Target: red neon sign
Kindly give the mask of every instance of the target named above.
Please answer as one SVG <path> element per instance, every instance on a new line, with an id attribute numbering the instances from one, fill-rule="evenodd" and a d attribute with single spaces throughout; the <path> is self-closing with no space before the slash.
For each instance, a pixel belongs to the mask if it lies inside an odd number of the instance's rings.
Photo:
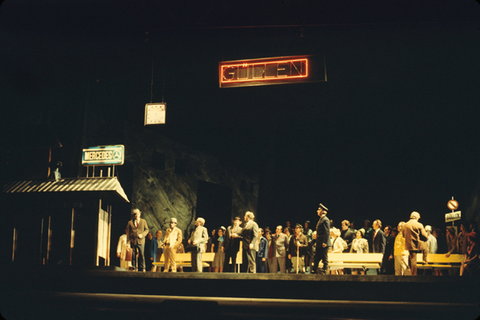
<path id="1" fill-rule="evenodd" d="M 309 78 L 309 59 L 305 57 L 282 57 L 280 58 L 271 58 L 250 60 L 223 62 L 219 63 L 219 81 L 220 87 L 249 86 L 286 83 L 303 82 Z"/>

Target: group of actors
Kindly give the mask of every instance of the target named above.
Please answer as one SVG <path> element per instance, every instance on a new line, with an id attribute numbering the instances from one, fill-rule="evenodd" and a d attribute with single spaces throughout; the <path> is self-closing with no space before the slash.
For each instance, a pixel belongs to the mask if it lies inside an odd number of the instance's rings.
<path id="1" fill-rule="evenodd" d="M 191 253 L 191 264 L 193 272 L 203 272 L 202 253 L 207 251 L 207 244 L 209 237 L 204 218 L 198 217 L 195 222 L 195 228 L 188 239 L 186 247 L 182 244 L 183 239 L 182 232 L 177 226 L 177 218 L 170 218 L 170 225 L 162 239 L 162 230 L 157 230 L 155 239 L 151 238 L 149 257 L 152 262 L 159 262 L 162 253 L 164 257 L 164 272 L 177 272 L 176 253 L 187 251 Z M 211 245 L 213 250 L 218 246 L 218 252 L 223 253 L 215 256 L 213 265 L 217 270 L 234 271 L 236 263 L 237 254 L 240 248 L 240 242 L 244 244 L 248 263 L 248 272 L 255 272 L 256 247 L 254 245 L 258 246 L 259 232 L 258 224 L 254 220 L 254 212 L 247 211 L 244 216 L 245 226 L 241 229 L 239 216 L 235 218 L 233 225 L 227 229 L 223 238 L 223 229 L 218 229 L 223 240 Z M 128 222 L 124 235 L 120 237 L 117 247 L 117 255 L 120 259 L 120 267 L 127 269 L 131 268 L 135 271 L 146 271 L 145 246 L 149 229 L 146 220 L 141 218 L 141 213 L 140 209 L 133 209 L 133 219 Z M 150 271 L 157 271 L 155 264 Z M 228 264 L 231 258 L 233 263 Z M 131 249 L 131 255 L 128 254 Z"/>
<path id="2" fill-rule="evenodd" d="M 411 213 L 409 221 L 399 223 L 397 227 L 386 226 L 382 231 L 382 222 L 377 218 L 370 227 L 370 221 L 365 220 L 365 226 L 357 231 L 348 220 L 343 220 L 339 229 L 332 226 L 333 222 L 327 217 L 328 208 L 320 203 L 317 212 L 319 218 L 314 231 L 309 228 L 309 220 L 303 225 L 297 223 L 293 231 L 288 225 L 285 229 L 279 224 L 273 233 L 268 227 L 261 229 L 255 221 L 255 215 L 249 211 L 244 215 L 245 226 L 241 226 L 242 222 L 240 217 L 235 217 L 231 226 L 217 228 L 210 238 L 203 218 L 197 218 L 194 229 L 184 247 L 182 232 L 177 226 L 177 220 L 172 218 L 163 238 L 161 229 L 156 232 L 156 238 L 151 239 L 147 256 L 150 262 L 159 262 L 163 253 L 164 258 L 164 272 L 181 270 L 176 264 L 176 253 L 191 252 L 192 272 L 203 272 L 202 253 L 214 251 L 215 255 L 211 267 L 211 271 L 220 272 L 235 272 L 237 255 L 241 247 L 247 262 L 246 273 L 282 273 L 341 274 L 346 273 L 365 274 L 365 269 L 345 269 L 337 266 L 329 268 L 328 253 L 350 252 L 355 253 L 383 253 L 381 268 L 376 273 L 402 275 L 417 275 L 417 253 L 422 253 L 425 262 L 429 253 L 466 254 L 461 270 L 467 274 L 474 274 L 479 271 L 480 263 L 476 241 L 476 231 L 472 224 L 468 229 L 462 222 L 458 236 L 454 227 L 447 227 L 446 241 L 442 241 L 441 231 L 419 223 L 420 214 L 415 211 Z M 138 271 L 146 271 L 145 246 L 147 235 L 152 238 L 145 219 L 141 219 L 141 212 L 137 208 L 133 212 L 133 219 L 128 222 L 124 235 L 120 237 L 116 255 L 121 259 L 121 267 Z M 127 248 L 132 250 L 134 258 L 129 261 L 126 254 Z M 154 264 L 150 271 L 158 271 Z"/>

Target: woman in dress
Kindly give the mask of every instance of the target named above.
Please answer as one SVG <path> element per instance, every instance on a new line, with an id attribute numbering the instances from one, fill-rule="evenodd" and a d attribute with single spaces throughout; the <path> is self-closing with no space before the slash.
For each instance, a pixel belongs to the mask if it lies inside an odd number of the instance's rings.
<path id="1" fill-rule="evenodd" d="M 465 274 L 471 275 L 475 275 L 479 274 L 480 260 L 478 247 L 476 243 L 476 232 L 471 232 L 467 234 L 468 242 L 467 251 L 460 273 L 461 276 Z"/>
<path id="2" fill-rule="evenodd" d="M 206 242 L 206 247 L 205 252 L 214 252 L 213 249 L 213 243 L 216 239 L 216 233 L 217 233 L 216 229 L 213 229 L 211 233 L 211 235 L 208 239 L 207 244 Z M 210 265 L 209 267 L 209 271 L 207 272 L 212 272 L 213 266 L 214 265 Z"/>
<path id="3" fill-rule="evenodd" d="M 127 254 L 127 248 L 131 250 L 130 247 L 130 242 L 126 233 L 119 237 L 119 239 L 117 247 L 117 256 L 120 260 L 120 267 L 126 269 L 126 270 L 130 270 L 132 266 L 131 261 L 131 257 L 130 255 L 130 260 L 126 260 L 128 259 Z"/>
<path id="4" fill-rule="evenodd" d="M 369 252 L 369 248 L 367 239 L 363 238 L 365 231 L 363 228 L 359 230 L 358 230 L 356 234 L 356 240 L 355 238 L 352 242 L 350 253 L 356 253 L 360 254 Z M 352 269 L 352 274 L 358 274 L 358 270 L 360 273 L 364 275 L 366 270 L 362 269 Z"/>
<path id="5" fill-rule="evenodd" d="M 468 244 L 467 237 L 468 231 L 467 231 L 464 223 L 461 223 L 460 226 L 460 232 L 457 236 L 457 249 L 459 254 L 466 254 L 467 252 L 467 248 Z"/>
<path id="6" fill-rule="evenodd" d="M 457 237 L 455 228 L 452 226 L 448 226 L 447 228 L 446 226 L 447 242 L 447 247 L 448 253 L 447 251 L 446 257 L 448 257 L 452 254 L 457 254 L 458 252 L 457 241 Z"/>
<path id="7" fill-rule="evenodd" d="M 161 257 L 163 253 L 163 240 L 162 238 L 163 234 L 162 230 L 158 230 L 156 233 L 156 238 L 153 239 L 151 245 L 151 251 L 150 253 L 152 262 L 160 262 Z M 155 265 L 153 265 L 151 271 L 154 272 L 161 271 L 161 267 L 156 268 L 158 267 Z"/>
<path id="8" fill-rule="evenodd" d="M 448 257 L 452 254 L 457 254 L 459 253 L 458 249 L 458 245 L 456 231 L 454 227 L 452 226 L 447 226 L 446 228 L 447 240 L 447 247 L 448 251 L 445 256 Z M 453 276 L 458 275 L 459 270 L 455 268 L 455 269 L 447 269 L 448 275 Z M 444 274 L 445 270 L 440 270 Z"/>
<path id="9" fill-rule="evenodd" d="M 290 255 L 288 243 L 289 245 L 292 234 L 291 230 L 289 227 L 285 227 L 284 230 L 284 232 L 286 236 L 286 260 L 286 271 L 287 273 L 291 273 L 294 271 L 292 270 L 293 266 L 291 261 L 292 260 L 288 258 L 289 253 Z"/>
<path id="10" fill-rule="evenodd" d="M 346 247 L 347 246 L 346 242 L 340 237 L 341 231 L 338 229 L 334 227 L 330 229 L 330 235 L 332 239 L 332 249 L 331 253 L 342 253 Z M 330 267 L 330 274 L 343 274 L 343 268 L 339 267 Z"/>
<path id="11" fill-rule="evenodd" d="M 224 227 L 222 227 L 218 229 L 218 237 L 212 241 L 212 252 L 215 252 L 214 259 L 212 265 L 213 269 L 214 267 L 214 272 L 223 272 L 223 267 L 225 258 L 224 247 L 223 245 L 224 241 L 224 234 L 226 230 Z"/>

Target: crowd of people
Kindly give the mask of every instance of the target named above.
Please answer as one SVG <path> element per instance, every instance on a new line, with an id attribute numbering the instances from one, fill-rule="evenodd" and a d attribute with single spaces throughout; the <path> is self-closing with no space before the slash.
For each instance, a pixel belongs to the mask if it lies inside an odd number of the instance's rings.
<path id="1" fill-rule="evenodd" d="M 209 268 L 209 272 L 236 272 L 236 261 L 238 252 L 242 249 L 247 273 L 253 273 L 354 274 L 366 274 L 367 268 L 359 269 L 343 268 L 338 265 L 329 267 L 328 253 L 381 253 L 383 258 L 380 269 L 372 270 L 378 274 L 403 275 L 417 275 L 417 254 L 421 253 L 425 262 L 429 254 L 444 254 L 447 258 L 452 254 L 461 254 L 466 257 L 461 267 L 447 270 L 420 270 L 422 274 L 447 275 L 470 275 L 479 273 L 480 267 L 475 224 L 461 222 L 458 234 L 455 227 L 447 225 L 445 236 L 441 229 L 420 223 L 420 213 L 413 211 L 408 221 L 400 221 L 395 228 L 389 225 L 383 226 L 379 218 L 372 222 L 365 220 L 363 226 L 357 230 L 353 222 L 342 220 L 338 229 L 332 220 L 327 217 L 328 209 L 321 203 L 317 211 L 319 219 L 312 230 L 310 221 L 306 221 L 302 224 L 296 223 L 294 227 L 288 221 L 272 230 L 267 226 L 260 228 L 256 222 L 254 212 L 247 211 L 243 218 L 235 216 L 231 226 L 214 228 L 209 235 L 203 218 L 197 218 L 194 231 L 184 240 L 175 218 L 171 218 L 169 227 L 165 232 L 157 230 L 154 238 L 148 227 L 146 221 L 140 218 L 141 212 L 137 208 L 133 212 L 133 219 L 128 222 L 124 235 L 120 237 L 116 253 L 121 262 L 121 267 L 138 271 L 162 271 L 152 262 L 159 262 L 163 254 L 164 264 L 163 272 L 172 272 L 183 271 L 182 267 L 176 265 L 175 253 L 191 252 L 191 266 L 193 272 L 203 272 L 202 252 L 214 252 L 214 259 Z"/>

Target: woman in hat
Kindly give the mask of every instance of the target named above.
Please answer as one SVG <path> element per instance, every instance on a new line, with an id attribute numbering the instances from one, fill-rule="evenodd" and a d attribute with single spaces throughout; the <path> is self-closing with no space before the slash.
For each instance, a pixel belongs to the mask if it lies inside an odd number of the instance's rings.
<path id="1" fill-rule="evenodd" d="M 217 234 L 217 238 L 213 239 L 212 248 L 212 252 L 215 252 L 214 259 L 212 265 L 213 269 L 214 267 L 214 272 L 223 272 L 223 267 L 225 259 L 224 246 L 223 247 L 224 239 L 224 235 L 226 230 L 223 226 L 218 229 Z"/>
<path id="2" fill-rule="evenodd" d="M 358 230 L 356 234 L 356 239 L 353 240 L 352 243 L 350 251 L 352 253 L 358 253 L 360 254 L 369 252 L 369 248 L 367 239 L 363 238 L 365 233 L 365 231 L 362 227 L 362 229 Z M 358 274 L 358 270 L 360 273 L 364 275 L 366 270 L 362 269 L 352 269 L 352 274 Z"/>

